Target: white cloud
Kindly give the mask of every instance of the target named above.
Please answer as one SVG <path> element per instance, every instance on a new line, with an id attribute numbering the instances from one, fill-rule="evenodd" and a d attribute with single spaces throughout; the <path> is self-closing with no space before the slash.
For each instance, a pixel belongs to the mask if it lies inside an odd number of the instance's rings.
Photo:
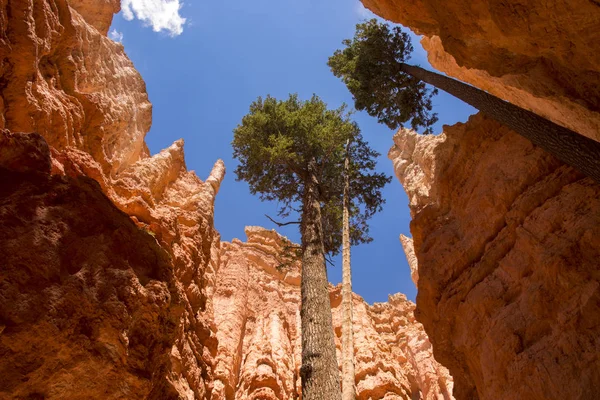
<path id="1" fill-rule="evenodd" d="M 121 43 L 123 40 L 123 34 L 122 32 L 118 32 L 114 27 L 109 33 L 108 35 L 110 39 L 114 40 L 113 41 Z"/>
<path id="2" fill-rule="evenodd" d="M 364 19 L 370 19 L 376 17 L 376 15 L 366 8 L 364 6 L 361 1 L 357 1 L 355 7 L 355 11 L 358 16 L 361 20 Z"/>
<path id="3" fill-rule="evenodd" d="M 142 21 L 146 24 L 152 27 L 154 32 L 166 31 L 169 35 L 174 36 L 180 35 L 183 31 L 183 27 L 186 21 L 179 13 L 182 3 L 178 0 L 121 0 L 121 4 L 123 15 L 126 20 L 130 21 L 136 18 Z"/>

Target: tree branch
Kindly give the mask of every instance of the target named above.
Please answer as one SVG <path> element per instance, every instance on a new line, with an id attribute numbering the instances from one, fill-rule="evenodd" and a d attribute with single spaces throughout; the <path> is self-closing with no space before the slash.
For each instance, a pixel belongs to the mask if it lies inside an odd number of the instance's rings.
<path id="1" fill-rule="evenodd" d="M 292 221 L 283 223 L 279 222 L 276 221 L 266 214 L 265 215 L 269 220 L 275 224 L 280 227 L 295 224 L 300 224 L 300 221 Z"/>
<path id="2" fill-rule="evenodd" d="M 329 263 L 333 268 L 335 265 L 331 259 L 328 257 L 326 256 L 324 257 L 326 262 Z"/>

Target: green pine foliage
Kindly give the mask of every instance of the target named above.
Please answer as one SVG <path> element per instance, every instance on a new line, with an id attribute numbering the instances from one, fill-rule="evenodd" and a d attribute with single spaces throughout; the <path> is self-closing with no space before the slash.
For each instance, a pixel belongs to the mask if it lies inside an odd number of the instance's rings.
<path id="1" fill-rule="evenodd" d="M 431 113 L 432 107 L 431 99 L 437 93 L 436 89 L 430 90 L 425 83 L 401 71 L 402 65 L 409 59 L 413 49 L 409 35 L 398 26 L 391 28 L 386 24 L 379 23 L 375 18 L 358 24 L 354 38 L 343 40 L 344 49 L 336 51 L 328 60 L 328 64 L 335 76 L 341 78 L 353 96 L 356 110 L 366 110 L 368 114 L 377 118 L 379 122 L 385 124 L 391 129 L 397 129 L 410 120 L 410 124 L 413 129 L 424 128 L 425 133 L 431 133 L 433 124 L 438 120 L 436 114 Z"/>
<path id="2" fill-rule="evenodd" d="M 351 186 L 352 198 L 351 211 L 352 243 L 356 244 L 370 241 L 367 220 L 380 210 L 385 201 L 381 195 L 381 189 L 392 179 L 374 171 L 379 153 L 370 148 L 363 139 L 358 125 L 351 120 L 345 105 L 335 110 L 328 110 L 326 104 L 314 94 L 310 100 L 302 101 L 295 94 L 284 100 L 278 100 L 270 96 L 259 98 L 251 104 L 249 112 L 235 129 L 233 142 L 234 156 L 240 162 L 235 171 L 238 179 L 248 182 L 251 193 L 259 195 L 261 200 L 276 201 L 280 204 L 279 215 L 286 218 L 293 212 L 301 212 L 304 193 L 304 184 L 309 177 L 308 165 L 311 160 L 315 160 L 321 207 L 324 245 L 326 253 L 337 254 L 341 245 L 343 176 L 343 167 L 346 141 L 351 140 Z"/>

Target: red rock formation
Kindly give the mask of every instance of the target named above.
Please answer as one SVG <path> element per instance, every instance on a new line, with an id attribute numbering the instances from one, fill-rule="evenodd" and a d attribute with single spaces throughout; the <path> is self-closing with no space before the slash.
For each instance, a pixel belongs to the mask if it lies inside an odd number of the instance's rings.
<path id="1" fill-rule="evenodd" d="M 212 385 L 212 350 L 216 350 L 215 331 L 210 300 L 218 254 L 219 236 L 213 226 L 213 203 L 225 170 L 222 162 L 218 161 L 207 181 L 203 182 L 185 168 L 182 141 L 150 158 L 143 139 L 150 126 L 151 110 L 143 81 L 120 45 L 109 40 L 105 35 L 119 2 L 111 0 L 98 3 L 76 0 L 34 1 L 0 2 L 0 75 L 4 84 L 0 86 L 0 126 L 13 131 L 38 132 L 49 143 L 52 156 L 51 167 L 57 181 L 78 182 L 84 176 L 94 178 L 101 186 L 93 186 L 101 197 L 100 189 L 143 230 L 155 237 L 149 239 L 161 253 L 171 277 L 164 280 L 174 301 L 167 301 L 159 311 L 168 316 L 146 321 L 148 334 L 167 329 L 170 335 L 157 334 L 162 353 L 159 364 L 152 356 L 139 365 L 137 352 L 154 352 L 153 341 L 129 336 L 126 323 L 116 339 L 105 335 L 111 343 L 132 341 L 140 349 L 131 354 L 126 347 L 115 349 L 119 356 L 103 360 L 103 364 L 87 363 L 94 355 L 96 345 L 84 347 L 70 359 L 70 378 L 82 386 L 87 383 L 91 389 L 81 392 L 82 398 L 111 396 L 104 388 L 112 378 L 116 397 L 139 398 L 204 398 L 209 395 Z M 24 382 L 35 374 L 36 380 L 21 386 L 52 398 L 62 397 L 67 393 L 74 397 L 78 386 L 65 385 L 60 391 L 51 391 L 53 376 L 50 372 L 64 361 L 41 356 L 21 377 Z M 17 142 L 7 133 L 0 151 L 6 166 L 23 168 L 27 163 L 22 155 L 13 160 L 11 153 L 27 142 L 23 137 Z M 90 260 L 92 272 L 113 268 L 113 253 L 127 258 L 108 244 L 88 253 L 95 258 L 106 252 L 103 261 Z M 145 258 L 147 244 L 118 230 L 116 241 L 128 246 L 128 257 Z M 48 265 L 47 276 L 63 276 L 63 249 L 54 242 L 45 253 L 56 262 Z M 85 312 L 91 315 L 86 329 L 97 333 L 104 328 L 101 310 L 100 303 L 92 300 Z M 139 292 L 140 281 L 121 273 L 124 281 L 107 280 L 108 290 Z M 153 300 L 140 300 L 127 305 L 130 315 L 144 314 Z M 68 336 L 59 336 L 59 325 L 43 333 L 67 347 Z M 55 321 L 38 317 L 30 320 L 30 330 L 36 331 Z M 17 261 L 26 256 L 27 246 L 17 247 L 9 268 L 18 268 Z M 58 295 L 73 296 L 59 278 L 55 291 Z M 70 210 L 78 205 L 77 196 L 67 196 L 64 207 Z M 94 223 L 83 213 L 74 213 L 83 221 L 68 220 L 65 224 Z M 106 379 L 92 380 L 90 370 L 107 371 Z M 90 214 L 95 206 L 101 214 L 107 205 L 92 203 L 84 210 Z M 53 185 L 42 186 L 40 196 L 53 196 Z M 81 263 L 87 263 L 85 253 L 69 248 Z M 16 348 L 23 345 L 16 342 L 2 335 L 3 344 Z M 123 368 L 131 370 L 137 382 L 118 372 Z M 61 224 L 60 218 L 68 218 L 67 211 L 46 224 Z M 73 227 L 73 232 L 85 235 L 87 231 Z M 126 216 L 115 209 L 110 215 Z M 36 241 L 38 235 L 22 239 Z M 58 319 L 69 319 L 69 315 L 58 315 Z M 117 262 L 118 269 L 124 269 L 123 262 Z M 15 304 L 6 302 L 4 308 Z M 6 201 L 18 199 L 14 195 Z"/>
<path id="2" fill-rule="evenodd" d="M 597 25 L 600 18 L 600 6 L 596 0 L 563 0 L 541 1 L 509 0 L 504 1 L 484 0 L 456 0 L 444 3 L 442 8 L 438 0 L 362 0 L 365 6 L 384 18 L 404 25 L 425 36 L 422 43 L 429 54 L 429 60 L 434 67 L 451 75 L 594 139 L 600 140 L 600 30 Z"/>
<path id="3" fill-rule="evenodd" d="M 408 263 L 411 273 L 411 277 L 415 286 L 418 286 L 419 273 L 418 272 L 418 261 L 415 254 L 414 245 L 412 238 L 410 238 L 404 235 L 400 235 L 400 240 L 403 247 L 404 252 L 407 258 Z"/>
<path id="4" fill-rule="evenodd" d="M 151 108 L 142 78 L 124 52 L 122 45 L 107 38 L 105 34 L 112 19 L 113 12 L 118 10 L 118 1 L 108 0 L 97 2 L 81 0 L 60 0 L 49 2 L 45 0 L 15 1 L 0 0 L 0 75 L 3 83 L 0 87 L 0 127 L 16 132 L 39 132 L 56 150 L 70 146 L 89 153 L 107 175 L 112 175 L 135 162 L 148 153 L 143 139 L 151 124 Z"/>
<path id="5" fill-rule="evenodd" d="M 600 298 L 597 265 L 599 253 L 600 187 L 492 120 L 477 114 L 466 123 L 444 128 L 443 136 L 422 138 L 409 131 L 399 131 L 389 155 L 410 199 L 414 248 L 405 244 L 411 265 L 418 265 L 417 317 L 430 335 L 437 359 L 449 368 L 455 380 L 456 398 L 511 399 L 588 399 L 600 397 L 598 321 Z M 511 0 L 500 2 L 487 0 L 446 2 L 442 9 L 436 1 L 363 0 L 366 5 L 381 16 L 403 24 L 426 36 L 421 40 L 434 67 L 590 137 L 600 141 L 600 29 L 600 8 L 596 1 L 578 0 L 533 1 Z"/>
<path id="6" fill-rule="evenodd" d="M 0 251 L 2 256 L 0 278 L 0 398 L 68 398 L 73 399 L 104 398 L 147 398 L 164 383 L 164 370 L 168 364 L 168 351 L 172 345 L 181 308 L 173 306 L 181 303 L 168 254 L 151 235 L 139 228 L 104 195 L 96 182 L 88 178 L 50 175 L 50 151 L 44 139 L 36 134 L 14 134 L 5 131 L 0 134 Z"/>
<path id="7" fill-rule="evenodd" d="M 300 298 L 300 277 L 298 263 L 282 269 L 276 268 L 285 261 L 281 255 L 290 244 L 276 233 L 262 228 L 249 227 L 245 229 L 249 240 L 244 243 L 238 240 L 222 244 L 214 301 L 215 320 L 219 344 L 216 359 L 213 399 L 294 399 L 300 396 L 299 368 L 301 363 L 299 306 Z M 451 399 L 452 381 L 445 369 L 433 359 L 431 346 L 420 324 L 415 321 L 413 314 L 414 305 L 402 295 L 391 296 L 388 303 L 380 303 L 370 306 L 355 294 L 354 299 L 354 326 L 357 393 L 359 399 L 411 399 L 418 395 L 425 399 Z M 338 352 L 341 344 L 341 286 L 331 287 L 330 292 Z"/>
<path id="8" fill-rule="evenodd" d="M 417 318 L 425 327 L 434 346 L 436 358 L 449 369 L 455 380 L 456 398 L 507 399 L 589 399 L 600 397 L 600 297 L 598 267 L 600 253 L 600 186 L 547 154 L 510 130 L 481 115 L 475 115 L 465 124 L 446 127 L 443 135 L 422 137 L 403 129 L 394 138 L 395 145 L 390 152 L 397 175 L 408 193 L 412 217 L 411 229 L 418 266 Z"/>

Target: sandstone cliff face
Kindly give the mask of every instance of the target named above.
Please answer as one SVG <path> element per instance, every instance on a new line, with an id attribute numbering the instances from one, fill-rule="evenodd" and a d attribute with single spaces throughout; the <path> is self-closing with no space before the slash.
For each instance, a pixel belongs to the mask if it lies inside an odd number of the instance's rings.
<path id="1" fill-rule="evenodd" d="M 218 347 L 215 365 L 213 399 L 299 399 L 301 386 L 298 373 L 301 362 L 300 319 L 299 313 L 300 291 L 300 276 L 297 263 L 281 270 L 277 268 L 283 262 L 281 254 L 290 244 L 276 233 L 262 228 L 250 227 L 245 229 L 248 239 L 245 243 L 238 240 L 222 244 L 219 269 L 214 299 L 215 322 L 217 326 Z M 433 359 L 431 346 L 420 324 L 416 322 L 413 315 L 414 305 L 402 295 L 391 296 L 389 302 L 369 306 L 359 296 L 354 295 L 354 327 L 357 394 L 359 399 L 451 399 L 452 380 L 447 371 Z M 338 353 L 341 343 L 341 287 L 332 287 L 330 293 Z"/>
<path id="2" fill-rule="evenodd" d="M 443 136 L 422 138 L 402 129 L 394 138 L 395 144 L 390 153 L 398 177 L 408 193 L 413 220 L 410 226 L 414 242 L 402 240 L 411 266 L 418 276 L 417 317 L 429 334 L 438 360 L 449 368 L 455 380 L 456 398 L 513 399 L 584 399 L 600 397 L 598 321 L 599 299 L 597 266 L 600 187 L 492 120 L 477 114 L 467 123 L 445 128 Z M 383 17 L 401 23 L 426 36 L 421 40 L 434 67 L 599 141 L 600 59 L 598 55 L 600 8 L 597 2 L 585 0 L 540 2 L 506 1 L 457 1 L 445 3 L 443 9 L 434 1 L 365 0 L 364 4 Z"/>
<path id="3" fill-rule="evenodd" d="M 151 106 L 148 100 L 144 82 L 124 52 L 122 45 L 107 38 L 105 34 L 112 20 L 113 12 L 119 9 L 118 0 L 107 0 L 96 2 L 81 0 L 60 0 L 49 2 L 45 0 L 13 1 L 1 0 L 0 5 L 0 74 L 3 83 L 0 87 L 0 127 L 16 132 L 39 132 L 53 148 L 73 147 L 89 153 L 107 175 L 112 175 L 130 165 L 148 153 L 143 139 L 151 124 Z"/>
<path id="4" fill-rule="evenodd" d="M 394 138 L 395 144 L 389 154 L 398 177 L 408 192 L 412 217 L 411 229 L 418 266 L 417 318 L 425 327 L 434 346 L 436 358 L 449 369 L 455 380 L 456 398 L 509 399 L 590 399 L 600 397 L 600 317 L 600 276 L 597 271 L 600 252 L 600 185 L 558 161 L 505 127 L 481 115 L 475 115 L 467 123 L 446 127 L 443 135 L 422 137 L 403 129 Z"/>
<path id="5" fill-rule="evenodd" d="M 6 168 L 23 168 L 29 157 L 18 152 L 28 141 L 13 131 L 38 132 L 51 147 L 42 142 L 30 148 L 45 147 L 44 160 L 50 164 L 53 177 L 36 178 L 40 188 L 33 199 L 30 186 L 8 188 L 1 198 L 9 211 L 3 215 L 11 229 L 6 235 L 18 235 L 20 242 L 3 242 L 2 255 L 10 254 L 2 269 L 3 327 L 0 342 L 4 360 L 27 359 L 0 388 L 1 392 L 58 399 L 67 396 L 122 398 L 206 398 L 212 389 L 212 351 L 216 346 L 211 297 L 220 240 L 213 226 L 214 199 L 224 174 L 224 166 L 219 160 L 205 183 L 185 167 L 182 140 L 151 158 L 143 139 L 151 124 L 151 109 L 143 81 L 120 46 L 105 36 L 119 1 L 92 2 L 76 0 L 48 2 L 37 0 L 14 2 L 0 1 L 0 77 L 0 127 L 5 129 L 2 152 Z M 18 217 L 18 207 L 37 211 Z M 28 271 L 41 262 L 45 269 Z M 33 246 L 40 254 L 37 258 L 30 254 Z M 82 309 L 77 309 L 77 299 L 82 296 Z M 42 308 L 50 293 L 53 301 Z M 60 206 L 48 206 L 58 197 Z M 37 334 L 46 341 L 32 340 Z M 38 358 L 41 347 L 48 351 Z M 12 363 L 2 364 L 7 372 Z M 27 296 L 15 297 L 22 290 Z M 95 179 L 95 185 L 83 177 Z"/>
<path id="6" fill-rule="evenodd" d="M 453 76 L 596 140 L 600 140 L 600 31 L 597 24 L 600 19 L 600 4 L 594 0 L 563 0 L 539 1 L 509 0 L 505 1 L 485 0 L 455 0 L 442 4 L 435 0 L 362 0 L 365 6 L 384 18 L 404 25 L 425 36 L 422 43 L 429 54 L 429 60 L 434 67 Z"/>
<path id="7" fill-rule="evenodd" d="M 161 384 L 181 311 L 172 305 L 180 302 L 169 257 L 152 236 L 140 229 L 105 196 L 96 182 L 88 178 L 50 175 L 51 162 L 49 149 L 43 138 L 36 134 L 14 134 L 4 130 L 0 135 L 0 251 L 2 255 L 0 274 L 0 398 L 69 398 L 73 399 L 106 398 L 146 398 L 152 390 L 151 377 L 158 388 Z"/>

